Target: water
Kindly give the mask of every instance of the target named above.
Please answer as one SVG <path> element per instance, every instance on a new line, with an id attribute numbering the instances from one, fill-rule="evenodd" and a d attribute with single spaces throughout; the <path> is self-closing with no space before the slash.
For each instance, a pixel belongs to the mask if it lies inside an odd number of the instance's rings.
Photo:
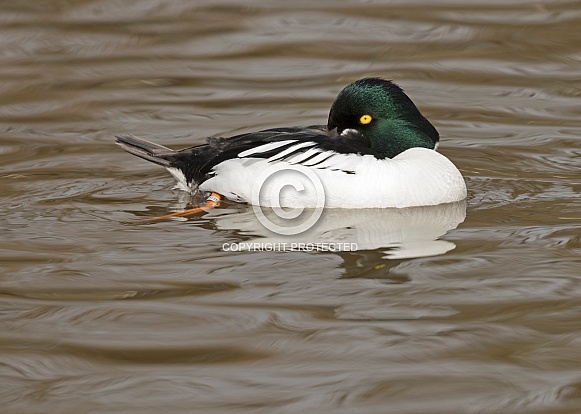
<path id="1" fill-rule="evenodd" d="M 581 76 L 580 8 L 578 2 L 558 1 L 475 2 L 435 1 L 378 2 L 144 1 L 17 1 L 0 4 L 0 180 L 2 217 L 0 247 L 0 401 L 5 413 L 359 412 L 422 413 L 574 413 L 581 411 L 581 234 L 580 230 Z M 224 136 L 269 127 L 323 123 L 335 94 L 350 81 L 371 74 L 396 80 L 441 132 L 441 152 L 453 160 L 465 176 L 469 193 L 467 203 L 444 210 L 380 211 L 372 213 L 326 212 L 326 228 L 333 237 L 362 244 L 358 251 L 324 252 L 224 251 L 224 245 L 258 240 L 264 233 L 250 208 L 229 203 L 209 214 L 188 220 L 143 223 L 138 220 L 170 212 L 181 203 L 168 173 L 114 147 L 113 134 L 132 133 L 175 148 L 201 143 L 206 136 Z M 320 238 L 321 232 L 304 235 L 303 241 Z"/>

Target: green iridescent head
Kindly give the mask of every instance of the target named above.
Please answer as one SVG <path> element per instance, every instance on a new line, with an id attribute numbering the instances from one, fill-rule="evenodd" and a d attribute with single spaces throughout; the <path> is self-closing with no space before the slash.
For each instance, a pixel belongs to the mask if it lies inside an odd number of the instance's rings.
<path id="1" fill-rule="evenodd" d="M 339 93 L 330 110 L 327 127 L 330 130 L 337 129 L 338 134 L 357 133 L 369 142 L 370 147 L 376 151 L 382 156 L 391 158 L 412 147 L 423 147 L 433 149 L 439 140 L 439 134 L 430 122 L 423 116 L 415 105 L 399 86 L 390 81 L 379 78 L 365 78 L 354 82 L 347 86 Z"/>

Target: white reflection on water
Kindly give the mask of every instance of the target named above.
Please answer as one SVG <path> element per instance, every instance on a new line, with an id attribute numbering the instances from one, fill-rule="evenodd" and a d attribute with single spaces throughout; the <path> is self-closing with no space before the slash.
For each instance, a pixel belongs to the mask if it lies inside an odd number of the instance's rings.
<path id="1" fill-rule="evenodd" d="M 433 256 L 443 254 L 455 248 L 454 243 L 439 238 L 462 223 L 466 216 L 466 202 L 460 202 L 434 206 L 399 209 L 326 209 L 315 226 L 300 234 L 291 236 L 283 236 L 269 231 L 258 220 L 251 209 L 241 212 L 230 209 L 214 209 L 207 218 L 212 218 L 219 229 L 236 231 L 251 238 L 235 246 L 238 250 L 268 249 L 275 245 L 277 250 L 290 250 L 298 245 L 320 245 L 344 244 L 338 249 L 359 250 L 370 250 L 385 249 L 383 259 L 400 259 Z M 267 216 L 276 214 L 270 210 L 265 210 Z"/>

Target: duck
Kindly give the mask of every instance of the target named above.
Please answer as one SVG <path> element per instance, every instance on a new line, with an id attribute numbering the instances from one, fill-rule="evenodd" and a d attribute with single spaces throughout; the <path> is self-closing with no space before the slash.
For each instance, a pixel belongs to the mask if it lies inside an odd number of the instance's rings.
<path id="1" fill-rule="evenodd" d="M 353 82 L 342 89 L 331 106 L 326 125 L 273 128 L 227 137 L 210 137 L 204 144 L 176 150 L 130 135 L 116 135 L 116 144 L 131 154 L 164 167 L 177 181 L 176 188 L 194 194 L 210 195 L 208 201 L 214 206 L 224 198 L 236 202 L 268 207 L 341 208 L 401 208 L 436 205 L 464 200 L 467 194 L 464 178 L 458 169 L 448 158 L 436 151 L 440 139 L 438 131 L 423 115 L 402 89 L 392 81 L 377 77 L 367 77 Z M 295 182 L 298 176 L 308 179 L 310 186 Z"/>

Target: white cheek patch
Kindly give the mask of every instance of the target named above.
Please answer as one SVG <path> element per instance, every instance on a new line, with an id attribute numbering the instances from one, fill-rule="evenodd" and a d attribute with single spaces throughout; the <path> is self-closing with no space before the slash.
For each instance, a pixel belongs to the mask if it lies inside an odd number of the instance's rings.
<path id="1" fill-rule="evenodd" d="M 350 134 L 359 134 L 359 132 L 358 130 L 349 128 L 342 131 L 341 134 L 342 136 L 346 136 Z"/>

